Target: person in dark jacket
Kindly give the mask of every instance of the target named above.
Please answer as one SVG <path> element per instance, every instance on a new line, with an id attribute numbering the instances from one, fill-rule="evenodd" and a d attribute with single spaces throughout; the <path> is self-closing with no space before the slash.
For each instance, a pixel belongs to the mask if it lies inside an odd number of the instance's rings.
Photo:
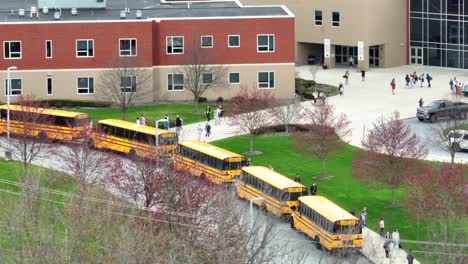
<path id="1" fill-rule="evenodd" d="M 297 173 L 294 179 L 295 182 L 299 182 L 300 184 L 301 180 L 300 177 Z"/>
<path id="2" fill-rule="evenodd" d="M 409 87 L 411 79 L 407 73 L 405 77 L 406 87 Z"/>
<path id="3" fill-rule="evenodd" d="M 411 249 L 410 249 L 407 254 L 407 256 L 408 264 L 413 264 L 414 257 Z"/>
<path id="4" fill-rule="evenodd" d="M 430 76 L 427 72 L 426 77 L 426 79 L 428 83 L 428 88 L 432 88 L 431 87 L 432 76 Z"/>
<path id="5" fill-rule="evenodd" d="M 314 182 L 310 188 L 310 191 L 311 195 L 316 195 L 317 191 L 317 186 Z"/>
<path id="6" fill-rule="evenodd" d="M 365 81 L 365 76 L 366 72 L 365 69 L 361 69 L 361 73 L 362 81 Z"/>
<path id="7" fill-rule="evenodd" d="M 211 133 L 211 124 L 210 126 L 209 122 L 207 122 L 205 127 L 205 131 L 206 131 L 205 137 L 209 137 Z"/>
<path id="8" fill-rule="evenodd" d="M 390 243 L 392 242 L 388 241 L 385 241 L 384 244 L 383 249 L 384 247 L 386 258 L 389 258 L 390 252 L 390 247 L 391 249 Z"/>
<path id="9" fill-rule="evenodd" d="M 208 105 L 205 112 L 206 113 L 206 117 L 208 122 L 210 121 L 211 113 L 211 109 L 210 105 Z"/>
<path id="10" fill-rule="evenodd" d="M 178 116 L 180 115 L 177 115 L 176 120 L 176 132 L 179 134 L 182 127 L 182 119 Z"/>

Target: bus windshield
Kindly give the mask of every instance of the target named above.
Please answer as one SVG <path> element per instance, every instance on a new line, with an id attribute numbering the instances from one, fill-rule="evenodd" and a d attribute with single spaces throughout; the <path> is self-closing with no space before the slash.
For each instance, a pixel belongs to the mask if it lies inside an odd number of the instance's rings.
<path id="1" fill-rule="evenodd" d="M 357 234 L 362 233 L 362 226 L 357 224 L 353 225 L 341 225 L 338 223 L 337 225 L 336 223 L 334 224 L 333 233 L 338 234 Z"/>
<path id="2" fill-rule="evenodd" d="M 306 191 L 302 191 L 304 192 L 290 192 L 289 195 L 289 201 L 297 201 L 299 197 L 308 195 L 308 192 Z"/>
<path id="3" fill-rule="evenodd" d="M 81 127 L 88 126 L 90 123 L 89 117 L 84 117 L 86 118 L 80 117 L 78 117 L 74 119 L 74 127 Z"/>
<path id="4" fill-rule="evenodd" d="M 159 135 L 159 145 L 176 145 L 178 142 L 178 138 L 175 136 L 169 136 L 171 137 Z"/>
<path id="5" fill-rule="evenodd" d="M 247 161 L 245 160 L 241 161 L 233 162 L 226 162 L 226 160 L 223 164 L 223 170 L 239 170 L 243 167 L 247 165 Z"/>

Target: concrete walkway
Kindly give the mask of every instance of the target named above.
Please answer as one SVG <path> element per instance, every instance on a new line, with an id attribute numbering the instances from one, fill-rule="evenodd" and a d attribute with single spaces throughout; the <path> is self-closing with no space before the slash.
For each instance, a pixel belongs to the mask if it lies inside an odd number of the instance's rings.
<path id="1" fill-rule="evenodd" d="M 340 82 L 344 83 L 342 77 L 346 70 L 350 71 L 349 84 L 345 86 L 344 97 L 336 96 L 327 99 L 330 103 L 334 104 L 338 112 L 346 113 L 350 121 L 353 132 L 350 143 L 356 146 L 360 146 L 365 133 L 379 116 L 383 115 L 387 116 L 397 109 L 402 118 L 414 118 L 421 96 L 426 104 L 437 99 L 461 100 L 468 103 L 468 98 L 464 97 L 456 98 L 452 95 L 448 84 L 451 78 L 456 77 L 459 82 L 468 83 L 468 71 L 464 70 L 433 67 L 409 66 L 410 65 L 395 68 L 373 69 L 366 73 L 366 80 L 361 82 L 361 73 L 347 68 L 321 70 L 317 76 L 317 81 L 338 86 Z M 363 232 L 365 236 L 365 244 L 363 252 L 370 260 L 376 263 L 406 263 L 406 252 L 399 249 L 392 250 L 391 258 L 386 259 L 383 247 L 383 239 L 374 231 L 365 228 Z M 198 139 L 198 126 L 203 129 L 201 139 L 208 142 L 243 134 L 243 132 L 232 126 L 231 127 L 225 118 L 219 126 L 214 125 L 214 121 L 211 121 L 212 133 L 210 137 L 204 137 L 204 130 L 206 122 L 197 123 L 184 126 L 180 139 Z M 405 87 L 405 75 L 415 71 L 419 74 L 428 72 L 433 78 L 431 88 L 427 88 L 427 82 L 424 83 L 424 87 L 420 89 L 419 84 L 413 88 Z M 295 68 L 300 78 L 312 80 L 312 75 L 308 70 L 308 65 Z M 449 160 L 449 155 L 443 156 L 439 153 L 435 154 L 430 153 L 427 159 L 432 160 L 445 161 Z M 390 83 L 393 77 L 397 82 L 396 94 L 392 95 Z M 311 102 L 303 102 L 304 107 L 313 103 Z"/>

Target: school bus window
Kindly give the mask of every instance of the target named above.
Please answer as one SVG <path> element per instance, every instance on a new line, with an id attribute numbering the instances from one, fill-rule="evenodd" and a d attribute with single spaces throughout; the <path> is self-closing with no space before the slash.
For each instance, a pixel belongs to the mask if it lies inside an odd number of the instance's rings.
<path id="1" fill-rule="evenodd" d="M 2 110 L 1 112 L 0 110 L 0 118 L 2 119 L 6 119 L 7 117 L 7 111 L 6 110 Z"/>

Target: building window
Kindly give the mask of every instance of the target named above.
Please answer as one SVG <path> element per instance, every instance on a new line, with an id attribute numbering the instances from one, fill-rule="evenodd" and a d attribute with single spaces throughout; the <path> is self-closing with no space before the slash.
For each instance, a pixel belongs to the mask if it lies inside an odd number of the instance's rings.
<path id="1" fill-rule="evenodd" d="M 94 40 L 77 40 L 76 43 L 76 56 L 79 57 L 94 57 Z"/>
<path id="2" fill-rule="evenodd" d="M 229 35 L 228 38 L 228 47 L 240 47 L 240 35 Z"/>
<path id="3" fill-rule="evenodd" d="M 124 76 L 126 77 L 121 77 L 121 92 L 124 93 L 135 93 L 137 89 L 137 87 L 136 76 Z"/>
<path id="4" fill-rule="evenodd" d="M 52 95 L 53 93 L 53 84 L 52 77 L 48 77 L 47 80 L 47 95 Z"/>
<path id="5" fill-rule="evenodd" d="M 257 51 L 260 52 L 274 52 L 275 47 L 274 46 L 274 35 L 272 34 L 265 34 L 263 35 L 257 35 Z"/>
<path id="6" fill-rule="evenodd" d="M 77 81 L 78 93 L 79 94 L 94 94 L 95 90 L 94 89 L 94 77 L 78 77 Z"/>
<path id="7" fill-rule="evenodd" d="M 183 54 L 184 52 L 184 38 L 181 36 L 177 37 L 177 36 L 166 37 L 167 53 L 168 54 Z"/>
<path id="8" fill-rule="evenodd" d="M 119 42 L 119 48 L 120 56 L 136 56 L 137 54 L 137 40 L 135 39 L 120 39 Z"/>
<path id="9" fill-rule="evenodd" d="M 332 12 L 332 26 L 335 27 L 339 27 L 340 25 L 340 13 L 338 12 Z"/>
<path id="10" fill-rule="evenodd" d="M 20 59 L 22 58 L 21 41 L 4 41 L 4 59 Z"/>
<path id="11" fill-rule="evenodd" d="M 182 74 L 168 74 L 168 90 L 171 91 L 179 90 L 184 90 L 184 75 Z"/>
<path id="12" fill-rule="evenodd" d="M 274 72 L 259 72 L 258 75 L 258 88 L 265 89 L 270 89 L 275 87 L 275 76 Z"/>
<path id="13" fill-rule="evenodd" d="M 14 96 L 18 96 L 22 94 L 22 79 L 9 79 L 11 80 L 10 95 Z M 5 95 L 8 95 L 8 79 L 5 79 Z"/>
<path id="14" fill-rule="evenodd" d="M 229 83 L 232 84 L 239 84 L 240 82 L 240 73 L 238 72 L 230 72 L 229 75 Z"/>
<path id="15" fill-rule="evenodd" d="M 52 58 L 53 54 L 52 53 L 52 40 L 46 40 L 45 47 L 46 58 Z"/>
<path id="16" fill-rule="evenodd" d="M 203 73 L 202 76 L 202 84 L 211 84 L 213 81 L 213 74 L 211 73 Z"/>
<path id="17" fill-rule="evenodd" d="M 323 20 L 322 11 L 320 10 L 316 10 L 315 13 L 315 25 L 320 26 L 324 25 L 323 24 Z"/>
<path id="18" fill-rule="evenodd" d="M 213 48 L 213 36 L 201 36 L 201 47 L 204 48 Z"/>

